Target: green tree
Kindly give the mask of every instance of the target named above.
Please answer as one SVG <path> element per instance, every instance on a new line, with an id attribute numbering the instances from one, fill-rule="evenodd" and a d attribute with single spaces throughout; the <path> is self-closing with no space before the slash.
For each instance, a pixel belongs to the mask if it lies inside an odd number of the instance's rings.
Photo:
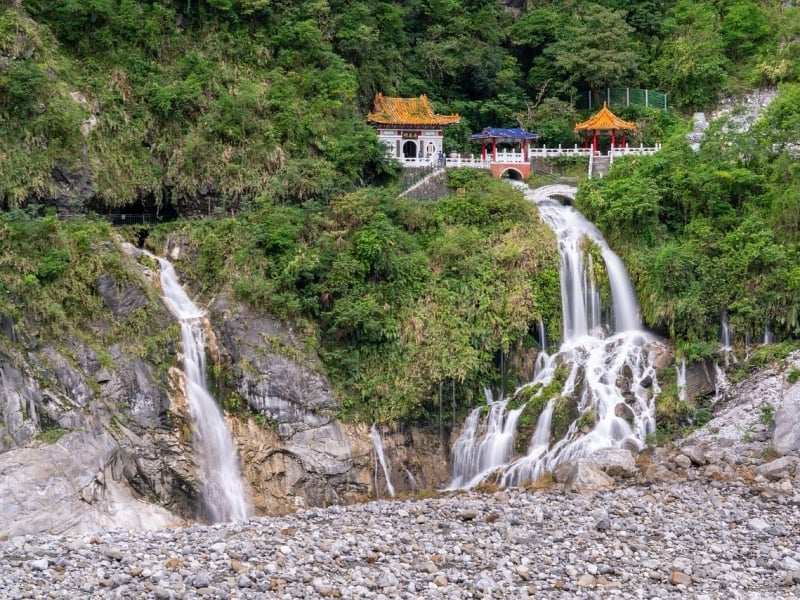
<path id="1" fill-rule="evenodd" d="M 544 142 L 549 147 L 554 147 L 560 144 L 571 146 L 575 141 L 574 124 L 580 120 L 577 112 L 572 104 L 553 97 L 547 97 L 534 107 L 530 105 L 525 113 L 518 113 L 517 118 L 518 122 L 525 128 L 541 135 Z"/>
<path id="2" fill-rule="evenodd" d="M 763 9 L 753 2 L 743 0 L 735 3 L 727 8 L 719 29 L 723 45 L 728 56 L 734 60 L 744 57 L 748 57 L 755 53 L 761 43 L 769 37 L 772 30 Z"/>
<path id="3" fill-rule="evenodd" d="M 680 0 L 664 23 L 664 33 L 670 43 L 661 44 L 661 51 L 654 63 L 655 75 L 663 84 L 675 104 L 692 109 L 710 108 L 715 104 L 719 92 L 727 78 L 726 70 L 728 62 L 725 56 L 725 46 L 718 30 L 718 19 L 712 6 L 690 0 Z"/>
<path id="4" fill-rule="evenodd" d="M 558 34 L 556 42 L 548 47 L 545 52 L 551 57 L 561 77 L 560 87 L 565 90 L 585 88 L 595 89 L 628 83 L 634 80 L 637 73 L 637 56 L 631 46 L 630 34 L 634 31 L 632 27 L 625 22 L 625 11 L 609 9 L 597 4 L 585 3 L 574 17 Z"/>

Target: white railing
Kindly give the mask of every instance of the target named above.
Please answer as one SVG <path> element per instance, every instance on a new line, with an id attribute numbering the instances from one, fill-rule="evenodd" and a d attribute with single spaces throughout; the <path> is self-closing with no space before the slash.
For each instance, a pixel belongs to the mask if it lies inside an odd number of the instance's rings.
<path id="1" fill-rule="evenodd" d="M 415 168 L 429 167 L 444 164 L 447 168 L 460 167 L 467 167 L 489 169 L 493 162 L 510 164 L 527 162 L 522 152 L 498 152 L 493 160 L 491 153 L 487 152 L 486 160 L 482 159 L 480 155 L 452 153 L 444 159 L 437 156 L 408 158 L 404 157 L 396 158 L 406 168 Z M 581 157 L 592 157 L 592 148 L 583 148 L 576 145 L 572 147 L 564 147 L 560 146 L 552 148 L 544 146 L 540 148 L 529 148 L 528 153 L 528 161 L 532 158 L 552 158 L 564 156 Z M 661 149 L 661 143 L 651 147 L 646 147 L 641 144 L 637 147 L 628 145 L 611 149 L 607 153 L 613 162 L 614 157 L 633 155 L 653 155 Z M 598 150 L 594 155 L 603 155 Z"/>
<path id="2" fill-rule="evenodd" d="M 577 144 L 571 148 L 569 147 L 564 148 L 560 144 L 558 147 L 550 148 L 544 145 L 540 148 L 531 148 L 529 151 L 529 156 L 533 157 L 546 158 L 565 156 L 588 156 L 592 153 L 590 148 L 586 148 L 578 147 Z"/>
<path id="3" fill-rule="evenodd" d="M 469 155 L 461 156 L 454 153 L 446 159 L 446 167 L 450 168 L 461 167 L 466 167 L 487 169 L 491 168 L 492 161 L 490 159 L 484 160 L 479 156 Z"/>
<path id="4" fill-rule="evenodd" d="M 438 163 L 439 159 L 437 156 L 430 156 L 428 157 L 414 157 L 410 158 L 404 157 L 395 157 L 404 167 L 413 168 L 429 167 Z"/>
<path id="5" fill-rule="evenodd" d="M 612 158 L 617 157 L 631 155 L 653 155 L 661 149 L 661 144 L 657 144 L 652 147 L 644 147 L 641 143 L 639 147 L 631 146 L 626 146 L 622 148 L 616 148 L 609 150 L 609 154 Z"/>

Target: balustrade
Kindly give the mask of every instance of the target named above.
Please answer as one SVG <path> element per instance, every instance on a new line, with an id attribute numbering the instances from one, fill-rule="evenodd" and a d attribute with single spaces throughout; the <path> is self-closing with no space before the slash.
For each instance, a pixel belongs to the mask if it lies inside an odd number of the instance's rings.
<path id="1" fill-rule="evenodd" d="M 488 152 L 485 161 L 480 155 L 453 153 L 446 157 L 433 156 L 401 158 L 396 159 L 406 168 L 415 168 L 444 166 L 448 168 L 465 167 L 489 169 L 492 163 L 517 164 L 526 162 L 523 152 L 510 151 L 508 152 L 497 152 L 495 159 Z M 528 149 L 528 161 L 532 158 L 581 157 L 590 157 L 593 149 L 580 147 L 576 144 L 572 147 L 564 147 L 560 146 L 549 148 L 545 146 Z M 612 158 L 631 155 L 653 155 L 661 149 L 661 143 L 651 147 L 640 146 L 627 146 L 610 149 L 606 154 Z M 594 155 L 601 156 L 603 152 L 597 151 Z"/>

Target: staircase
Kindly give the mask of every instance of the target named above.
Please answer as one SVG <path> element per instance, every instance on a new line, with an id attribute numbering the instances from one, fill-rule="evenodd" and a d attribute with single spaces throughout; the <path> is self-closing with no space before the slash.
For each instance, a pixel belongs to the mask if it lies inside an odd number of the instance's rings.
<path id="1" fill-rule="evenodd" d="M 591 158 L 589 166 L 589 177 L 603 177 L 609 170 L 611 161 L 611 157 L 607 155 L 596 155 Z"/>
<path id="2" fill-rule="evenodd" d="M 401 182 L 401 190 L 397 197 L 405 197 L 420 200 L 428 200 L 439 199 L 447 194 L 446 183 L 447 179 L 444 167 L 432 167 L 417 174 L 415 178 L 405 180 Z"/>

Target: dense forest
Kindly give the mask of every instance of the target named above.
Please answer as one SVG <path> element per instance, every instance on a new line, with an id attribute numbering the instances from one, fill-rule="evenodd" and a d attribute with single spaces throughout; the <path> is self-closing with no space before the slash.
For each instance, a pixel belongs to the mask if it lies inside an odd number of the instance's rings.
<path id="1" fill-rule="evenodd" d="M 95 238 L 109 235 L 108 229 L 88 221 L 63 223 L 43 213 L 46 206 L 74 204 L 77 211 L 122 212 L 135 205 L 166 213 L 236 215 L 232 218 L 166 224 L 151 233 L 153 241 L 177 230 L 197 247 L 198 260 L 181 266 L 201 288 L 222 288 L 276 316 L 301 323 L 352 414 L 383 420 L 419 417 L 432 408 L 443 384 L 468 400 L 486 383 L 513 382 L 515 365 L 496 368 L 509 353 L 521 363 L 539 319 L 558 329 L 558 278 L 552 237 L 518 193 L 471 172 L 453 172 L 450 185 L 468 192 L 431 203 L 397 200 L 392 192 L 400 170 L 384 153 L 364 117 L 376 92 L 400 96 L 427 94 L 440 114 L 460 113 L 462 122 L 446 131 L 446 150 L 469 150 L 467 135 L 488 125 L 523 126 L 540 133 L 548 145 L 577 143 L 572 127 L 587 114 L 576 100 L 610 86 L 650 88 L 668 94 L 669 111 L 632 107 L 619 114 L 640 124 L 641 140 L 665 144 L 658 155 L 617 161 L 607 178 L 582 182 L 577 204 L 598 224 L 630 269 L 648 326 L 674 339 L 680 351 L 696 359 L 716 351 L 722 311 L 726 311 L 735 337 L 757 341 L 768 327 L 778 340 L 800 335 L 800 202 L 797 145 L 800 132 L 800 4 L 774 0 L 584 1 L 414 0 L 407 2 L 315 0 L 5 0 L 0 17 L 0 160 L 0 317 L 33 321 L 54 332 L 88 308 L 62 296 L 76 286 L 90 286 L 92 274 L 81 268 Z M 747 130 L 717 122 L 696 154 L 684 139 L 693 111 L 713 110 L 721 98 L 778 86 L 780 92 L 761 120 Z"/>

